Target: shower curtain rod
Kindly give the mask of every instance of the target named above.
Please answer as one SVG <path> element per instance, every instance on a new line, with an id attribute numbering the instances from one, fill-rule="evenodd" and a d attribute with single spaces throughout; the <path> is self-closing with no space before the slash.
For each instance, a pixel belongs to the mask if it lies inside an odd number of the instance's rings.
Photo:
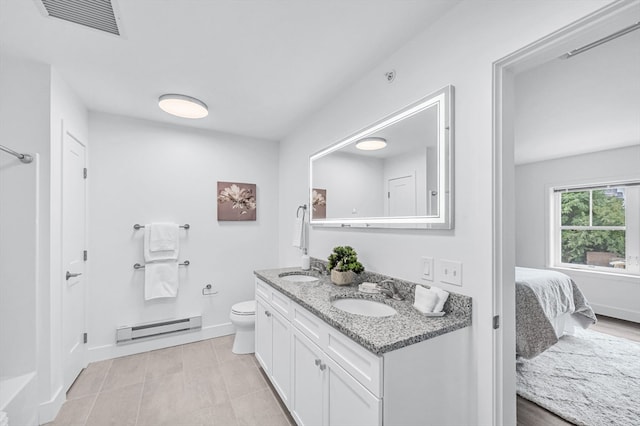
<path id="1" fill-rule="evenodd" d="M 2 145 L 0 145 L 0 150 L 1 150 L 10 154 L 18 158 L 21 162 L 26 163 L 31 163 L 33 159 L 31 155 L 27 154 L 22 154 L 12 150 Z"/>
<path id="2" fill-rule="evenodd" d="M 608 42 L 624 35 L 635 30 L 640 29 L 640 22 L 636 22 L 636 23 L 614 33 L 588 44 L 584 46 L 573 50 L 563 55 L 562 58 L 567 59 L 571 58 L 577 55 L 600 45 Z"/>

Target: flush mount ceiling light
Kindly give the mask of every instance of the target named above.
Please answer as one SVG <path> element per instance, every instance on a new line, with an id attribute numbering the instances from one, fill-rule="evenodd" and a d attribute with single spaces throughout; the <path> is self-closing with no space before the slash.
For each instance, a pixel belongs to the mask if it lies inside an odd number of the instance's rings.
<path id="1" fill-rule="evenodd" d="M 170 114 L 180 117 L 194 119 L 203 118 L 208 115 L 208 108 L 206 104 L 195 98 L 189 96 L 177 94 L 166 94 L 159 97 L 159 107 L 164 111 Z"/>
<path id="2" fill-rule="evenodd" d="M 369 151 L 382 149 L 386 147 L 387 145 L 386 139 L 379 137 L 367 137 L 360 140 L 355 144 L 357 149 Z"/>

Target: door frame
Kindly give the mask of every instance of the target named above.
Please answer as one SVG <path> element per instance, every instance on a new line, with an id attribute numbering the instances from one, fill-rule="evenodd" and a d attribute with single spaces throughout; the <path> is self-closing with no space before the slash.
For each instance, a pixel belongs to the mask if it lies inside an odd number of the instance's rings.
<path id="1" fill-rule="evenodd" d="M 621 15 L 630 8 L 638 6 L 638 0 L 621 0 L 606 6 L 504 57 L 493 64 L 492 157 L 493 161 L 492 170 L 492 239 L 493 311 L 495 315 L 500 317 L 500 326 L 495 331 L 493 341 L 493 365 L 494 369 L 493 388 L 493 425 L 516 424 L 515 330 L 515 289 L 512 284 L 515 279 L 515 191 L 513 179 L 515 174 L 514 152 L 514 103 L 515 99 L 514 76 L 518 71 L 546 61 L 567 51 L 567 46 L 585 33 Z"/>

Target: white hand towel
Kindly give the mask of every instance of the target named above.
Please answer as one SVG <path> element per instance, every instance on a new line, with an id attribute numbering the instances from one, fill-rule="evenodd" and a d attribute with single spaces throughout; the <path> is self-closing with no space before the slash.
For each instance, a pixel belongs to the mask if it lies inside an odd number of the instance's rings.
<path id="1" fill-rule="evenodd" d="M 179 233 L 178 235 L 179 228 L 177 224 L 173 223 L 151 223 L 150 228 L 149 249 L 151 252 L 166 251 L 174 251 L 178 248 L 179 240 Z"/>
<path id="2" fill-rule="evenodd" d="M 416 285 L 415 290 L 414 307 L 421 312 L 425 313 L 429 313 L 434 312 L 434 308 L 438 302 L 438 298 L 437 294 L 424 287 L 420 285 Z"/>
<path id="3" fill-rule="evenodd" d="M 143 251 L 145 262 L 149 262 L 169 260 L 177 260 L 179 255 L 179 239 L 176 239 L 175 249 L 171 250 L 155 251 L 151 251 L 151 234 L 152 224 L 146 224 L 144 230 L 144 234 Z"/>
<path id="4" fill-rule="evenodd" d="M 178 286 L 179 282 L 178 273 L 178 261 L 169 261 L 167 262 L 146 263 L 145 268 L 145 300 L 149 300 L 157 298 L 176 297 L 178 292 Z"/>
<path id="5" fill-rule="evenodd" d="M 441 312 L 445 303 L 449 297 L 449 293 L 446 291 L 438 287 L 433 286 L 429 289 L 433 292 L 436 293 L 438 297 L 438 301 L 433 310 L 433 312 Z"/>
<path id="6" fill-rule="evenodd" d="M 293 229 L 293 246 L 299 248 L 303 248 L 303 241 L 304 223 L 303 218 L 299 217 L 295 219 Z"/>

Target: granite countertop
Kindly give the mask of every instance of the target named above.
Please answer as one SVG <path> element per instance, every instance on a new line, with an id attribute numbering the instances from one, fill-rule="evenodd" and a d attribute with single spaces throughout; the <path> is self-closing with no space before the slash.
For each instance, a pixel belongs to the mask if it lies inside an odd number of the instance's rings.
<path id="1" fill-rule="evenodd" d="M 299 268 L 282 268 L 255 271 L 256 276 L 352 339 L 368 350 L 378 355 L 466 327 L 471 326 L 471 298 L 452 292 L 444 306 L 445 315 L 441 317 L 427 317 L 412 307 L 415 283 L 408 282 L 378 274 L 366 272 L 359 276 L 357 282 L 348 286 L 338 286 L 330 283 L 330 277 L 303 271 Z M 392 306 L 399 313 L 386 317 L 372 317 L 348 313 L 332 306 L 331 302 L 337 299 L 348 297 L 374 300 Z M 380 294 L 366 294 L 358 291 L 358 284 L 364 281 L 379 282 L 384 279 L 393 279 L 400 293 L 405 297 L 405 301 L 397 301 Z M 312 282 L 292 282 L 281 279 L 280 275 L 295 273 L 317 276 L 320 280 Z"/>

